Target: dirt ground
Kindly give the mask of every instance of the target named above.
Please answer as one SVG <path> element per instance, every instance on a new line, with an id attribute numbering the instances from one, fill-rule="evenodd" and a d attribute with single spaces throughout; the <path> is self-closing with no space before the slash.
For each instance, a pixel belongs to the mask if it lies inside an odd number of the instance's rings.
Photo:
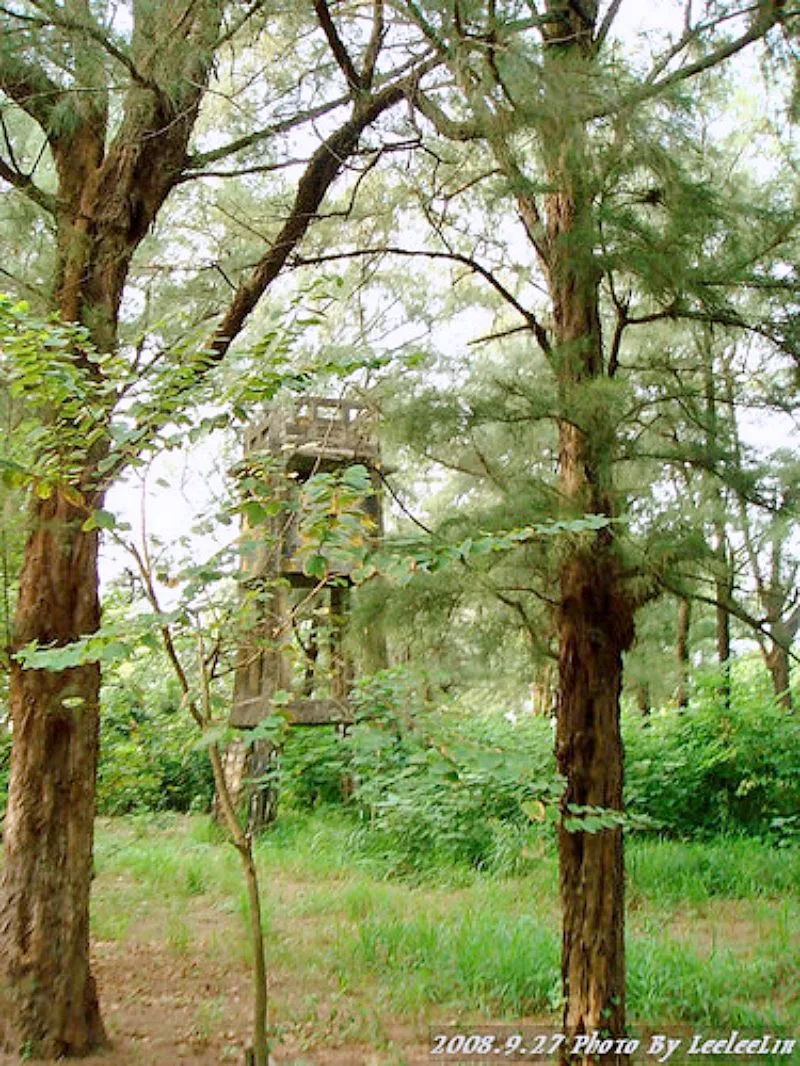
<path id="1" fill-rule="evenodd" d="M 250 997 L 247 966 L 202 957 L 198 962 L 190 958 L 176 959 L 155 942 L 97 941 L 93 947 L 93 968 L 101 995 L 101 1007 L 112 1047 L 89 1058 L 99 1066 L 212 1066 L 244 1063 L 244 1049 L 249 1040 Z M 271 1060 L 277 1066 L 429 1066 L 427 1047 L 419 1043 L 419 1035 L 398 1029 L 386 1035 L 388 1047 L 376 1051 L 361 1044 L 339 1045 L 326 1036 L 325 1047 L 314 1049 L 311 1023 L 307 1032 L 283 1034 Z M 19 1066 L 18 1057 L 0 1054 L 0 1066 Z M 324 1006 L 318 1019 L 321 1032 L 325 1032 Z"/>

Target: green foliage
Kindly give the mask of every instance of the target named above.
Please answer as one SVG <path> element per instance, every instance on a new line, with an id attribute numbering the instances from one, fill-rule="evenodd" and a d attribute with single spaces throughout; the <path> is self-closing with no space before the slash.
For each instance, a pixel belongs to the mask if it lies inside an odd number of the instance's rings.
<path id="1" fill-rule="evenodd" d="M 763 846 L 750 838 L 739 836 L 690 841 L 655 839 L 637 839 L 627 852 L 626 867 L 632 886 L 633 900 L 640 902 L 644 898 L 666 906 L 680 901 L 701 906 L 714 899 L 775 898 L 800 898 L 800 849 Z"/>
<path id="2" fill-rule="evenodd" d="M 392 863 L 379 860 L 342 812 L 327 810 L 310 815 L 291 812 L 257 842 L 258 865 L 271 884 L 270 941 L 274 979 L 310 987 L 313 995 L 335 1002 L 350 1020 L 365 1002 L 392 1026 L 439 1007 L 443 1014 L 516 1019 L 528 1013 L 555 1021 L 560 998 L 557 858 L 552 844 L 519 875 L 507 878 L 445 866 L 436 880 L 387 879 Z M 797 922 L 800 852 L 780 851 L 754 839 L 683 842 L 633 838 L 626 849 L 631 905 L 627 927 L 629 1010 L 633 1034 L 678 1025 L 765 1030 L 790 1035 L 798 1029 L 798 1002 L 791 992 L 798 984 Z M 168 955 L 181 956 L 188 937 L 197 966 L 220 966 L 220 957 L 240 962 L 242 949 L 236 931 L 245 920 L 234 858 L 209 820 L 159 814 L 100 821 L 97 838 L 93 930 L 102 939 L 135 940 L 141 928 L 134 916 L 145 915 L 149 930 L 158 930 Z M 294 1015 L 290 1004 L 280 1004 L 280 1020 L 287 1025 L 311 1012 L 309 1037 L 318 1048 L 322 1039 L 314 998 L 301 999 Z M 214 906 L 217 939 L 209 940 L 208 908 Z M 374 1050 L 374 1037 L 364 1037 Z"/>
<path id="3" fill-rule="evenodd" d="M 360 463 L 339 470 L 314 474 L 301 485 L 298 504 L 298 530 L 300 541 L 297 553 L 307 574 L 322 580 L 338 570 L 348 570 L 362 561 L 375 527 L 375 521 L 364 509 L 364 501 L 375 494 L 368 470 Z"/>
<path id="4" fill-rule="evenodd" d="M 472 718 L 455 707 L 438 710 L 428 708 L 410 677 L 399 671 L 385 671 L 363 681 L 354 696 L 360 721 L 344 741 L 328 736 L 317 740 L 317 734 L 289 742 L 282 762 L 289 800 L 300 805 L 341 801 L 343 780 L 354 786 L 351 804 L 360 821 L 365 844 L 374 855 L 386 854 L 400 871 L 431 870 L 438 864 L 464 863 L 479 868 L 511 868 L 523 861 L 523 850 L 528 839 L 539 832 L 532 827 L 529 810 L 534 801 L 554 802 L 558 790 L 552 758 L 552 732 L 549 722 L 530 718 L 514 727 L 495 715 Z"/>
<path id="5" fill-rule="evenodd" d="M 409 583 L 419 572 L 432 573 L 442 568 L 456 564 L 469 564 L 487 556 L 508 554 L 521 545 L 540 541 L 544 538 L 595 532 L 610 525 L 612 519 L 597 513 L 571 519 L 558 519 L 509 530 L 501 530 L 491 533 L 481 531 L 453 544 L 442 536 L 430 537 L 411 536 L 393 538 L 388 549 L 377 553 L 366 573 L 367 577 L 379 570 L 400 584 Z"/>
<path id="6" fill-rule="evenodd" d="M 78 506 L 83 500 L 75 485 L 88 451 L 105 447 L 109 434 L 108 420 L 120 387 L 131 381 L 131 370 L 121 355 L 97 352 L 90 341 L 86 327 L 62 323 L 55 314 L 43 319 L 33 314 L 28 305 L 0 293 L 0 347 L 2 351 L 3 383 L 11 398 L 24 398 L 23 418 L 14 433 L 12 450 L 7 450 L 2 459 L 2 479 L 10 488 L 30 484 L 39 497 L 47 500 L 57 486 Z"/>
<path id="7" fill-rule="evenodd" d="M 213 782 L 206 752 L 197 746 L 198 729 L 183 707 L 176 680 L 162 668 L 160 660 L 140 658 L 121 665 L 107 674 L 102 697 L 101 740 L 98 776 L 98 811 L 102 814 L 119 814 L 147 810 L 208 810 L 213 793 Z"/>
<path id="8" fill-rule="evenodd" d="M 302 810 L 312 810 L 319 806 L 341 804 L 346 801 L 346 784 L 351 767 L 351 745 L 347 743 L 331 728 L 309 730 L 298 729 L 290 732 L 282 759 L 280 778 L 281 802 Z"/>
<path id="9" fill-rule="evenodd" d="M 552 729 L 549 720 L 523 715 L 514 723 L 496 709 L 467 713 L 463 701 L 438 710 L 427 706 L 408 676 L 395 671 L 378 674 L 362 683 L 357 698 L 361 720 L 344 740 L 327 730 L 292 731 L 283 754 L 281 786 L 285 804 L 302 809 L 341 803 L 358 818 L 360 847 L 398 873 L 431 872 L 437 867 L 458 864 L 504 872 L 529 869 L 550 841 L 559 787 L 554 763 Z M 797 811 L 800 806 L 800 728 L 794 718 L 773 705 L 758 677 L 736 684 L 733 707 L 725 713 L 718 705 L 715 678 L 710 677 L 689 710 L 669 709 L 646 717 L 627 713 L 623 725 L 628 758 L 626 823 L 630 832 L 656 831 L 665 836 L 706 838 L 719 833 L 752 835 L 786 844 L 797 838 Z M 577 808 L 567 821 L 573 830 L 601 831 L 620 822 L 618 814 Z"/>
<path id="10" fill-rule="evenodd" d="M 286 738 L 279 772 L 283 811 L 342 806 L 362 852 L 399 873 L 424 872 L 459 864 L 502 872 L 529 869 L 550 841 L 558 791 L 550 721 L 525 715 L 513 724 L 493 707 L 481 713 L 466 709 L 463 699 L 438 710 L 428 705 L 408 675 L 392 670 L 363 681 L 357 695 L 361 720 L 344 739 L 331 729 L 291 730 Z M 704 839 L 720 833 L 753 835 L 789 846 L 800 834 L 800 723 L 770 702 L 758 678 L 736 683 L 732 708 L 724 713 L 717 704 L 714 676 L 702 683 L 696 700 L 683 713 L 673 708 L 648 716 L 626 713 L 623 724 L 627 754 L 627 805 L 636 833 L 648 819 L 661 835 Z M 184 710 L 174 681 L 160 668 L 161 659 L 145 651 L 132 662 L 111 666 L 104 690 L 99 781 L 100 813 L 208 807 L 213 790 L 205 752 L 198 743 L 196 727 Z M 670 870 L 687 869 L 680 881 L 704 886 L 712 870 L 731 864 L 733 844 L 723 848 L 716 866 L 705 852 L 676 858 Z M 604 813 L 574 811 L 574 828 L 601 830 L 610 822 Z M 0 795 L 7 788 L 10 732 L 0 729 Z M 746 874 L 732 871 L 720 884 L 726 893 Z M 761 870 L 746 875 L 755 883 Z"/>
<path id="11" fill-rule="evenodd" d="M 627 756 L 626 782 L 629 810 L 649 816 L 671 834 L 687 835 L 741 832 L 786 838 L 793 827 L 790 820 L 800 808 L 800 722 L 775 704 L 756 682 L 737 685 L 729 712 L 719 706 L 717 679 L 710 675 L 702 680 L 697 697 L 683 713 L 673 708 L 644 718 L 630 716 L 626 719 L 624 733 Z"/>
<path id="12" fill-rule="evenodd" d="M 469 1003 L 477 1010 L 518 1017 L 540 1013 L 553 1007 L 558 993 L 558 939 L 552 924 L 538 916 L 501 914 L 491 898 L 475 900 L 479 909 L 448 914 L 367 914 L 358 924 L 358 935 L 348 946 L 342 945 L 342 963 L 389 981 L 393 1002 L 407 1010 L 423 1010 L 433 1004 Z"/>

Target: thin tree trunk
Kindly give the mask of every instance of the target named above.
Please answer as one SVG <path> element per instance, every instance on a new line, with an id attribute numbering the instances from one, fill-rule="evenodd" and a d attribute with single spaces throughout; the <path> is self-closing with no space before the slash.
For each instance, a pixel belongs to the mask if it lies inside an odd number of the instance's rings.
<path id="1" fill-rule="evenodd" d="M 678 602 L 676 633 L 676 652 L 678 675 L 678 683 L 676 691 L 676 700 L 679 708 L 685 709 L 689 702 L 689 692 L 688 688 L 690 655 L 689 638 L 689 632 L 691 617 L 691 604 L 688 598 L 682 597 Z"/>
<path id="2" fill-rule="evenodd" d="M 650 700 L 650 690 L 647 682 L 638 682 L 635 688 L 637 704 L 637 708 L 643 717 L 647 717 L 650 713 L 651 709 Z"/>
<path id="3" fill-rule="evenodd" d="M 14 735 L 5 834 L 5 858 L 0 896 L 0 941 L 3 953 L 3 986 L 0 990 L 0 1034 L 7 1045 L 39 1056 L 52 1057 L 84 1054 L 106 1041 L 94 981 L 89 969 L 89 906 L 99 722 L 99 667 L 93 664 L 57 673 L 41 670 L 25 670 L 12 661 L 10 701 Z M 31 642 L 65 644 L 95 630 L 100 622 L 97 588 L 97 534 L 80 532 L 82 516 L 58 494 L 46 501 L 35 500 L 16 613 L 15 646 Z"/>
<path id="4" fill-rule="evenodd" d="M 721 674 L 721 682 L 720 693 L 723 709 L 729 710 L 731 703 L 731 636 L 730 613 L 725 605 L 731 597 L 730 566 L 723 539 L 718 550 L 720 561 L 727 569 L 727 576 L 723 579 L 718 579 L 716 583 L 716 648 L 719 667 Z"/>
<path id="5" fill-rule="evenodd" d="M 218 745 L 212 744 L 209 749 L 209 756 L 222 817 L 241 860 L 246 882 L 251 941 L 253 952 L 253 984 L 254 992 L 253 1015 L 253 1031 L 254 1047 L 245 1060 L 255 1066 L 269 1066 L 269 1044 L 267 1035 L 268 1009 L 267 963 L 264 945 L 261 897 L 251 835 L 244 832 L 235 811 L 227 785 L 221 754 Z"/>
<path id="6" fill-rule="evenodd" d="M 717 574 L 715 582 L 716 608 L 716 645 L 718 662 L 721 674 L 720 697 L 724 711 L 729 709 L 731 700 L 730 655 L 730 613 L 727 607 L 732 593 L 732 563 L 728 553 L 725 519 L 726 504 L 723 490 L 718 482 L 713 482 L 710 492 L 714 515 L 713 527 L 715 544 L 714 549 L 717 561 Z M 703 370 L 706 407 L 706 446 L 710 455 L 714 455 L 719 446 L 718 438 L 719 434 L 717 407 L 717 385 L 714 369 L 714 358 L 710 327 L 708 327 L 703 352 Z"/>

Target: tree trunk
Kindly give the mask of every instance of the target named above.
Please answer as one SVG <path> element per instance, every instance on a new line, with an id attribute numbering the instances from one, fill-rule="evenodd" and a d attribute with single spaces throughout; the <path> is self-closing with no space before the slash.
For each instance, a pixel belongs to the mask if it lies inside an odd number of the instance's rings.
<path id="1" fill-rule="evenodd" d="M 635 688 L 637 704 L 637 708 L 642 717 L 648 717 L 651 711 L 650 698 L 650 689 L 647 682 L 641 681 L 636 684 Z"/>
<path id="2" fill-rule="evenodd" d="M 682 597 L 678 602 L 676 633 L 676 652 L 678 675 L 678 683 L 676 691 L 676 701 L 679 708 L 684 709 L 689 705 L 689 693 L 688 689 L 690 656 L 689 639 L 689 632 L 691 617 L 691 604 L 688 598 Z"/>
<path id="3" fill-rule="evenodd" d="M 13 665 L 10 691 L 13 737 L 0 917 L 0 1035 L 15 1050 L 48 1055 L 83 1055 L 106 1041 L 89 965 L 89 908 L 98 735 L 100 670 L 97 665 L 52 672 L 25 670 Z M 131 259 L 185 165 L 188 144 L 206 84 L 223 6 L 211 1 L 191 6 L 175 20 L 174 4 L 135 5 L 131 57 L 138 75 L 125 90 L 119 127 L 109 138 L 103 64 L 91 39 L 66 38 L 82 81 L 98 91 L 91 94 L 42 93 L 42 102 L 31 110 L 29 94 L 14 95 L 17 75 L 1 84 L 39 122 L 52 150 L 57 176 L 54 301 L 63 321 L 84 324 L 100 354 L 116 348 L 118 314 Z M 71 488 L 83 491 L 87 510 L 75 508 L 57 490 L 49 500 L 34 499 L 15 621 L 14 648 L 30 643 L 65 645 L 99 628 L 97 533 L 80 530 L 87 512 L 103 504 L 96 472 L 108 446 L 101 440 L 60 473 Z M 94 398 L 98 421 L 104 424 L 114 403 L 99 366 L 74 350 L 75 363 L 98 388 Z M 169 92 L 156 86 L 157 77 L 169 70 Z M 54 122 L 47 99 L 63 113 Z M 82 701 L 76 706 L 63 706 L 66 696 Z"/>
<path id="4" fill-rule="evenodd" d="M 250 748 L 246 762 L 246 775 L 251 780 L 245 783 L 249 795 L 247 825 L 248 833 L 256 834 L 273 824 L 277 820 L 280 791 L 277 777 L 280 763 L 281 748 L 268 740 L 261 740 L 255 742 Z"/>
<path id="5" fill-rule="evenodd" d="M 716 641 L 718 662 L 721 674 L 720 697 L 724 711 L 729 709 L 731 700 L 730 655 L 730 613 L 727 606 L 731 599 L 733 583 L 733 565 L 729 552 L 725 521 L 726 503 L 723 489 L 715 481 L 711 488 L 711 496 L 714 512 L 714 550 L 717 561 L 717 574 L 715 582 L 716 608 Z M 714 455 L 718 447 L 717 386 L 714 370 L 714 357 L 709 326 L 706 335 L 707 341 L 703 349 L 704 358 L 703 369 L 706 406 L 706 444 L 709 454 Z"/>
<path id="6" fill-rule="evenodd" d="M 0 1041 L 21 1054 L 43 1056 L 81 1056 L 106 1043 L 89 956 L 89 912 L 99 726 L 99 664 L 58 671 L 26 670 L 14 662 L 9 680 L 13 743 L 4 843 L 5 859 L 0 894 Z M 123 123 L 107 150 L 103 114 L 76 106 L 69 132 L 49 135 L 59 178 L 54 302 L 64 322 L 84 323 L 97 350 L 104 354 L 115 349 L 119 309 L 130 260 L 179 174 L 202 92 L 202 76 L 188 91 L 177 114 L 156 103 L 156 94 L 133 86 L 128 92 Z M 33 499 L 13 634 L 15 650 L 29 643 L 66 645 L 96 631 L 100 623 L 97 531 L 81 531 L 88 512 L 103 505 L 96 472 L 108 446 L 102 439 L 75 460 L 81 473 L 66 469 L 60 473 L 71 489 L 83 492 L 85 509 L 68 503 L 57 486 L 49 500 Z M 76 365 L 101 387 L 102 370 L 78 350 L 72 352 Z M 109 389 L 97 388 L 98 421 L 108 418 Z M 189 58 L 193 71 L 203 53 L 199 46 Z"/>
<path id="7" fill-rule="evenodd" d="M 721 683 L 720 694 L 724 710 L 729 710 L 731 703 L 731 652 L 730 613 L 725 605 L 731 597 L 730 566 L 723 542 L 721 549 L 719 549 L 720 559 L 726 567 L 727 578 L 716 580 L 716 645 L 718 662 L 721 673 Z"/>
<path id="8" fill-rule="evenodd" d="M 84 323 L 101 354 L 115 349 L 118 311 L 133 254 L 149 230 L 170 191 L 186 172 L 189 142 L 220 43 L 228 39 L 228 30 L 220 34 L 227 5 L 215 0 L 164 3 L 134 3 L 132 32 L 124 64 L 131 76 L 118 107 L 118 122 L 108 123 L 108 57 L 83 16 L 57 35 L 64 48 L 63 64 L 89 92 L 62 91 L 36 59 L 28 60 L 28 48 L 0 51 L 0 89 L 38 124 L 50 144 L 58 180 L 56 196 L 34 198 L 53 213 L 57 231 L 53 292 L 62 320 Z M 88 965 L 88 915 L 97 738 L 99 669 L 88 667 L 49 675 L 15 669 L 11 677 L 14 751 L 6 831 L 6 858 L 0 914 L 0 1016 L 9 1042 L 78 1055 L 105 1040 Z M 172 403 L 215 361 L 221 360 L 262 296 L 305 235 L 329 189 L 356 148 L 363 132 L 383 113 L 406 97 L 411 75 L 406 67 L 393 81 L 370 93 L 378 52 L 370 45 L 350 117 L 315 150 L 300 179 L 289 215 L 253 270 L 238 288 L 209 345 L 169 398 Z M 86 518 L 57 499 L 36 503 L 25 561 L 15 640 L 66 643 L 95 630 L 99 622 L 96 533 L 81 533 L 80 524 Z M 81 457 L 79 484 L 100 502 L 93 488 L 99 455 Z M 104 387 L 95 398 L 104 421 L 115 401 Z M 81 710 L 66 713 L 61 701 L 66 695 L 82 698 Z"/>
<path id="9" fill-rule="evenodd" d="M 793 711 L 793 701 L 790 684 L 790 656 L 785 646 L 774 642 L 772 646 L 765 654 L 766 664 L 769 670 L 777 703 L 789 712 Z"/>
<path id="10" fill-rule="evenodd" d="M 0 943 L 4 965 L 0 993 L 0 1036 L 13 1050 L 46 1057 L 81 1055 L 106 1042 L 94 981 L 89 968 L 89 891 L 91 878 L 95 780 L 98 746 L 100 673 L 97 664 L 61 671 L 25 670 L 12 661 L 10 702 L 14 737 L 5 832 L 5 858 L 0 899 Z M 46 501 L 34 500 L 15 622 L 15 647 L 34 641 L 62 645 L 97 629 L 100 620 L 97 587 L 97 534 L 80 532 L 83 515 L 57 494 Z"/>
<path id="11" fill-rule="evenodd" d="M 536 716 L 543 717 L 550 717 L 553 713 L 555 702 L 555 675 L 554 667 L 551 661 L 539 665 L 535 679 L 530 685 L 531 713 Z"/>
<path id="12" fill-rule="evenodd" d="M 617 567 L 610 550 L 579 554 L 566 564 L 561 575 L 560 683 L 556 746 L 559 771 L 566 779 L 561 815 L 566 816 L 575 808 L 593 807 L 622 812 L 623 758 L 619 704 L 622 682 L 622 656 L 632 640 L 631 610 L 618 588 Z M 569 832 L 562 821 L 559 831 L 560 887 L 563 916 L 562 939 L 562 979 L 565 1004 L 563 1026 L 570 1039 L 598 1030 L 619 1038 L 625 1033 L 624 881 L 622 828 L 616 827 L 593 832 Z M 603 1061 L 622 1062 L 624 1057 L 614 1054 Z M 592 1062 L 588 1055 L 579 1062 Z"/>
<path id="13" fill-rule="evenodd" d="M 623 655 L 633 640 L 633 607 L 623 587 L 612 528 L 606 528 L 577 538 L 561 567 L 558 618 L 559 650 L 559 684 L 556 741 L 557 767 L 566 780 L 559 831 L 560 888 L 562 911 L 562 979 L 564 1002 L 563 1029 L 573 1047 L 576 1038 L 602 1031 L 617 1039 L 625 1036 L 624 881 L 622 828 L 618 826 L 594 832 L 570 831 L 564 822 L 577 808 L 595 807 L 622 812 L 623 752 L 620 724 Z M 579 157 L 559 159 L 553 183 L 564 191 L 548 196 L 548 271 L 553 302 L 561 405 L 568 419 L 560 423 L 559 474 L 561 495 L 568 517 L 590 514 L 614 516 L 612 473 L 613 430 L 610 415 L 593 403 L 593 417 L 586 421 L 587 392 L 604 373 L 599 307 L 599 277 L 591 255 L 575 255 L 579 238 L 583 248 L 591 235 L 591 193 L 584 187 Z M 596 1061 L 588 1052 L 568 1060 L 578 1064 Z M 603 1055 L 603 1061 L 622 1063 L 624 1054 Z M 580 144 L 580 136 L 572 132 L 566 143 Z"/>
<path id="14" fill-rule="evenodd" d="M 0 892 L 0 1001 L 0 1037 L 11 1049 L 44 1056 L 80 1056 L 106 1043 L 89 957 L 89 912 L 99 731 L 100 664 L 51 671 L 24 669 L 14 662 L 9 680 L 13 739 L 7 815 L 4 838 L 5 860 Z M 33 497 L 29 512 L 30 533 L 26 546 L 14 623 L 13 649 L 29 644 L 65 646 L 99 629 L 98 532 L 81 530 L 87 515 L 103 504 L 103 492 L 98 489 L 97 464 L 108 452 L 102 438 L 80 458 L 81 475 L 62 475 L 71 490 L 80 492 L 85 506 L 69 504 L 58 485 L 48 500 Z M 106 242 L 97 238 L 94 261 L 86 259 L 85 216 L 72 221 L 65 215 L 59 221 L 59 246 L 69 250 L 67 262 L 59 262 L 58 308 L 64 321 L 91 322 L 91 339 L 99 352 L 113 350 L 121 289 L 112 287 L 104 268 L 111 248 L 116 252 L 116 280 L 121 285 L 120 263 L 128 264 L 139 238 L 122 248 L 118 230 L 113 230 Z M 94 186 L 99 150 L 89 151 L 78 138 L 79 160 L 71 159 L 72 177 Z M 79 350 L 72 357 L 91 376 L 101 373 Z M 64 204 L 77 203 L 78 192 L 72 188 Z M 97 208 L 84 197 L 82 205 L 87 213 Z"/>

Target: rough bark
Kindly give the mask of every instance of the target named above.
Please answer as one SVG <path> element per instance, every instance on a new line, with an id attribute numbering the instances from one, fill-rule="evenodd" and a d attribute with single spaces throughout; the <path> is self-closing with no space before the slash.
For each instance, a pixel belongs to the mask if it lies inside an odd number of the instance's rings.
<path id="1" fill-rule="evenodd" d="M 560 687 L 556 745 L 558 766 L 567 783 L 561 806 L 565 815 L 575 806 L 622 810 L 623 754 L 619 710 L 622 676 L 622 653 L 632 640 L 631 612 L 616 588 L 613 558 L 582 554 L 568 562 L 561 575 Z M 622 829 L 618 827 L 592 832 L 569 832 L 562 822 L 559 832 L 560 887 L 562 910 L 562 976 L 564 999 L 563 1027 L 570 1039 L 599 1030 L 619 1038 L 625 1033 L 624 882 Z M 622 1055 L 604 1056 L 604 1062 L 623 1062 Z"/>
<path id="2" fill-rule="evenodd" d="M 89 909 L 94 813 L 94 789 L 98 744 L 99 667 L 90 665 L 57 673 L 22 669 L 16 662 L 12 666 L 10 703 L 14 734 L 6 825 L 0 930 L 3 965 L 0 1035 L 11 1046 L 48 1057 L 83 1054 L 106 1041 L 94 981 L 89 968 Z M 84 517 L 60 497 L 34 503 L 16 614 L 16 642 L 66 643 L 97 628 L 99 616 L 96 576 L 97 535 L 78 532 Z M 77 706 L 64 706 L 65 697 L 83 701 Z"/>
<path id="3" fill-rule="evenodd" d="M 620 577 L 614 534 L 607 528 L 578 541 L 561 566 L 559 620 L 559 686 L 556 743 L 557 764 L 566 781 L 559 832 L 560 889 L 562 910 L 562 978 L 564 1001 L 563 1027 L 570 1039 L 599 1030 L 620 1038 L 625 1032 L 624 876 L 622 831 L 619 826 L 594 832 L 569 831 L 563 821 L 577 805 L 622 812 L 623 756 L 620 722 L 623 655 L 633 640 L 633 610 Z M 585 428 L 580 425 L 587 388 L 604 373 L 599 307 L 599 279 L 590 255 L 575 256 L 576 234 L 590 233 L 590 192 L 582 186 L 580 153 L 574 154 L 581 133 L 572 130 L 570 156 L 562 154 L 551 168 L 552 181 L 561 191 L 548 197 L 548 274 L 553 306 L 561 402 L 568 419 L 560 424 L 559 480 L 566 513 L 614 515 L 610 428 L 597 413 Z M 623 1062 L 624 1055 L 604 1055 L 604 1062 Z"/>
<path id="4" fill-rule="evenodd" d="M 0 1038 L 6 1046 L 38 1056 L 81 1056 L 106 1042 L 89 963 L 89 896 L 91 880 L 95 784 L 98 746 L 100 670 L 96 663 L 62 671 L 25 669 L 12 660 L 10 695 L 13 741 L 4 845 L 5 857 L 0 892 L 0 1017 L 4 1017 Z M 25 550 L 13 631 L 14 649 L 34 641 L 42 645 L 66 645 L 98 629 L 100 616 L 96 533 L 81 530 L 88 510 L 71 505 L 58 490 L 47 500 L 33 499 L 29 514 L 30 533 Z M 89 510 L 102 505 L 102 493 L 87 488 L 83 494 Z"/>
<path id="5" fill-rule="evenodd" d="M 624 875 L 622 830 L 619 826 L 594 832 L 568 831 L 563 820 L 576 808 L 590 807 L 622 812 L 624 752 L 619 724 L 624 654 L 633 640 L 633 610 L 623 588 L 612 534 L 601 530 L 587 546 L 575 548 L 560 574 L 559 645 L 559 692 L 556 739 L 557 768 L 566 780 L 559 833 L 560 890 L 562 910 L 562 980 L 564 1000 L 563 1026 L 570 1039 L 598 1030 L 620 1039 L 625 1033 Z M 611 501 L 600 489 L 601 476 L 595 464 L 587 460 L 587 438 L 571 424 L 561 429 L 561 482 L 563 491 L 594 513 L 611 514 Z M 614 1054 L 602 1057 L 605 1062 L 622 1063 L 625 1056 Z M 593 1061 L 588 1055 L 577 1062 Z"/>
<path id="6" fill-rule="evenodd" d="M 570 831 L 565 821 L 576 808 L 593 807 L 622 812 L 623 752 L 620 724 L 623 654 L 633 642 L 633 608 L 622 581 L 613 527 L 576 537 L 561 565 L 558 611 L 559 677 L 556 743 L 557 766 L 565 781 L 558 837 L 562 918 L 563 1029 L 571 1046 L 575 1038 L 598 1031 L 620 1039 L 625 1033 L 624 876 L 622 828 L 618 826 L 594 832 Z M 566 516 L 593 514 L 614 517 L 613 457 L 615 433 L 611 415 L 591 397 L 595 383 L 606 377 L 599 302 L 600 271 L 591 252 L 594 242 L 593 191 L 583 122 L 558 109 L 553 99 L 552 128 L 541 131 L 551 192 L 546 198 L 546 250 L 544 258 L 553 310 L 553 360 L 563 418 L 559 425 L 559 488 Z M 578 17 L 570 7 L 554 2 L 548 9 L 561 19 L 556 49 L 549 47 L 547 61 L 557 86 L 565 63 L 592 63 L 588 45 L 597 5 L 588 5 Z M 602 1055 L 603 1062 L 622 1063 L 624 1055 Z M 596 1062 L 596 1056 L 580 1055 L 569 1062 Z"/>

